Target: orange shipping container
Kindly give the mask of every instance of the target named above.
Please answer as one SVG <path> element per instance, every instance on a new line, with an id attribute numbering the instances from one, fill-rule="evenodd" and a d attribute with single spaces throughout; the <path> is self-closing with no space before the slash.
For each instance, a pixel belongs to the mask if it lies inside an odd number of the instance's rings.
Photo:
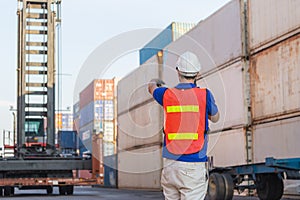
<path id="1" fill-rule="evenodd" d="M 115 95 L 115 79 L 98 79 L 100 80 L 95 80 L 90 83 L 84 90 L 80 92 L 80 108 L 82 108 L 88 104 L 93 101 L 100 100 L 113 100 Z"/>

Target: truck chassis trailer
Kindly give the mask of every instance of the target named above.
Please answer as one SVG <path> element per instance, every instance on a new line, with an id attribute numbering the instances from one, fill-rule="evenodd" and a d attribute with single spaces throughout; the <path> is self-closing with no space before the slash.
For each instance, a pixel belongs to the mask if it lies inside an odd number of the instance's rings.
<path id="1" fill-rule="evenodd" d="M 278 159 L 272 158 L 274 157 L 265 158 L 265 162 L 261 163 L 244 165 L 229 167 L 211 167 L 210 171 L 208 193 L 207 195 L 210 200 L 215 200 L 220 199 L 229 200 L 233 198 L 233 194 L 234 190 L 242 191 L 246 189 L 251 190 L 256 189 L 258 197 L 263 200 L 278 200 L 282 197 L 284 189 L 283 180 L 284 173 L 289 174 L 291 179 L 299 179 L 300 163 L 300 158 Z"/>
<path id="2" fill-rule="evenodd" d="M 0 160 L 0 196 L 13 196 L 15 188 L 22 190 L 29 189 L 45 189 L 47 192 L 47 194 L 53 194 L 53 187 L 59 187 L 59 195 L 72 195 L 74 190 L 74 186 L 79 185 L 92 185 L 97 183 L 94 179 L 90 179 L 74 178 L 73 174 L 73 170 L 92 170 L 92 160 L 86 160 L 70 158 L 50 158 L 46 159 L 44 158 L 42 159 L 27 159 L 23 160 L 17 159 Z"/>

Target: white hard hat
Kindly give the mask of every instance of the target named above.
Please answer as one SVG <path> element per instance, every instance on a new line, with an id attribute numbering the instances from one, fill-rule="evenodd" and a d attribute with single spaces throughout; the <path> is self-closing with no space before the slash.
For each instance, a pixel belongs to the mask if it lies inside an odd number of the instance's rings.
<path id="1" fill-rule="evenodd" d="M 201 69 L 201 65 L 199 61 L 197 56 L 194 53 L 187 51 L 186 52 L 179 56 L 179 57 L 176 63 L 176 67 L 180 72 L 182 75 L 190 77 L 196 76 L 197 74 Z"/>

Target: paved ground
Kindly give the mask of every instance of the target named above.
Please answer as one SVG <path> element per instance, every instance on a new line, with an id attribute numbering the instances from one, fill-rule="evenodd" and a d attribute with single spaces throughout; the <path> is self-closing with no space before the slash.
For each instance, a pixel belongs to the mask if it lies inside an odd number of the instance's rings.
<path id="1" fill-rule="evenodd" d="M 27 199 L 34 200 L 151 200 L 164 200 L 162 192 L 156 191 L 152 191 L 130 190 L 123 190 L 104 188 L 79 187 L 76 187 L 74 191 L 74 195 L 70 196 L 62 196 L 58 195 L 58 188 L 54 188 L 54 192 L 53 195 L 47 195 L 45 190 L 22 190 L 20 191 L 16 189 L 15 196 L 11 197 L 0 197 L 0 199 L 13 200 L 23 200 Z M 255 197 L 237 197 L 237 196 L 232 199 L 235 200 L 259 200 Z"/>

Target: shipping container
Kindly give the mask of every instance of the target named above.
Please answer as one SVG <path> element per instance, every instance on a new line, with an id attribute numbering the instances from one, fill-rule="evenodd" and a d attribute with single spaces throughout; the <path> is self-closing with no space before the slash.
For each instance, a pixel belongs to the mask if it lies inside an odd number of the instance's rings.
<path id="1" fill-rule="evenodd" d="M 172 23 L 163 30 L 154 38 L 149 42 L 139 51 L 140 59 L 140 65 L 144 64 L 145 62 L 153 56 L 157 54 L 157 52 L 161 50 L 169 44 L 179 38 L 195 26 L 197 24 L 191 23 L 172 22 Z"/>
<path id="2" fill-rule="evenodd" d="M 80 123 L 80 127 L 82 127 L 89 123 L 91 123 L 94 119 L 94 103 L 93 101 L 91 102 L 82 108 L 80 110 L 80 121 L 79 119 Z"/>
<path id="3" fill-rule="evenodd" d="M 114 154 L 116 154 L 116 143 L 114 141 L 110 142 L 111 141 L 104 141 L 103 139 L 103 156 L 110 156 Z"/>
<path id="4" fill-rule="evenodd" d="M 162 143 L 162 136 L 161 132 L 163 120 L 159 117 L 162 115 L 162 108 L 156 102 L 152 101 L 148 103 L 145 103 L 139 107 L 123 114 L 118 116 L 118 150 L 125 150 L 136 146 L 140 146 L 155 143 Z"/>
<path id="5" fill-rule="evenodd" d="M 126 112 L 130 109 L 146 101 L 151 101 L 152 99 L 151 95 L 148 93 L 147 89 L 147 85 L 150 80 L 154 78 L 158 78 L 158 74 L 159 74 L 157 65 L 154 63 L 155 64 L 149 63 L 151 64 L 145 64 L 140 67 L 119 81 L 117 94 L 118 94 L 118 114 L 120 114 L 124 112 Z M 120 99 L 119 97 L 120 95 L 121 97 Z"/>
<path id="6" fill-rule="evenodd" d="M 113 120 L 115 117 L 115 108 L 114 101 L 112 100 L 98 100 L 94 102 L 94 120 L 102 120 L 104 118 L 106 120 Z M 104 114 L 103 111 L 103 106 L 104 108 Z"/>
<path id="7" fill-rule="evenodd" d="M 105 156 L 104 159 L 104 186 L 109 187 L 113 187 L 114 189 L 117 185 L 117 155 L 115 154 L 110 156 Z"/>
<path id="8" fill-rule="evenodd" d="M 92 150 L 92 136 L 94 133 L 94 122 L 92 122 L 82 127 L 80 127 L 79 136 L 82 141 L 83 144 L 85 148 L 91 152 Z"/>
<path id="9" fill-rule="evenodd" d="M 113 100 L 115 95 L 115 79 L 108 79 L 104 80 L 103 79 L 99 80 L 95 80 L 94 85 L 94 100 L 104 100 L 102 99 L 109 100 Z"/>
<path id="10" fill-rule="evenodd" d="M 300 124 L 300 117 L 293 118 L 282 120 L 256 125 L 253 128 L 253 147 L 254 161 L 255 163 L 262 162 L 267 157 L 284 158 L 288 158 L 299 157 L 300 153 L 300 144 L 299 146 L 300 136 L 299 132 Z"/>
<path id="11" fill-rule="evenodd" d="M 250 61 L 251 67 L 252 106 L 253 116 L 255 121 L 264 120 L 268 120 L 271 118 L 293 113 L 294 114 L 300 113 L 300 46 L 300 34 L 299 34 L 252 56 Z"/>
<path id="12" fill-rule="evenodd" d="M 104 122 L 103 133 L 103 140 L 108 142 L 112 142 L 115 141 L 115 123 L 112 121 L 108 122 L 110 121 L 106 121 Z"/>
<path id="13" fill-rule="evenodd" d="M 171 67 L 175 72 L 176 61 L 179 55 L 180 55 L 186 51 L 190 51 L 196 54 L 201 62 L 202 69 L 201 71 L 202 75 L 219 67 L 239 59 L 244 56 L 243 45 L 244 44 L 243 39 L 244 30 L 243 21 L 243 1 L 235 0 L 228 3 L 212 15 L 197 24 L 197 26 L 174 42 L 163 49 L 164 70 Z"/>
<path id="14" fill-rule="evenodd" d="M 293 13 L 300 9 L 300 4 L 289 0 L 283 3 L 276 0 L 274 4 L 269 1 L 248 1 L 248 11 L 244 5 L 245 1 L 234 0 L 203 21 L 185 35 L 168 45 L 133 72 L 119 81 L 118 90 L 118 182 L 120 188 L 146 188 L 159 189 L 160 170 L 149 170 L 149 168 L 156 168 L 161 159 L 160 145 L 162 138 L 160 132 L 163 120 L 160 106 L 153 101 L 147 90 L 147 84 L 153 78 L 162 78 L 170 88 L 178 83 L 175 65 L 178 55 L 188 50 L 197 54 L 203 67 L 198 85 L 210 89 L 214 96 L 220 112 L 220 121 L 215 124 L 211 123 L 208 148 L 208 155 L 214 167 L 235 167 L 248 164 L 255 167 L 265 161 L 266 157 L 285 158 L 299 157 L 300 149 L 297 143 L 299 139 L 300 115 L 300 72 L 299 63 L 300 34 L 296 34 L 295 30 L 299 28 L 300 24 L 298 14 Z M 285 13 L 288 9 L 292 9 L 290 17 L 285 14 L 278 21 L 276 12 Z M 269 19 L 269 16 L 260 21 L 263 16 L 274 12 L 273 19 Z M 259 26 L 266 26 L 261 30 L 267 30 L 267 34 L 260 32 Z M 249 38 L 245 36 L 245 28 L 249 28 Z M 249 44 L 252 50 L 250 54 L 246 51 Z M 264 24 L 267 20 L 274 23 Z M 286 25 L 283 24 L 285 20 L 289 20 Z M 275 39 L 277 43 L 269 43 Z M 243 16 L 246 11 L 249 15 Z M 245 26 L 250 22 L 249 27 Z"/>
<path id="15" fill-rule="evenodd" d="M 76 102 L 73 106 L 73 130 L 77 130 L 75 131 L 79 132 L 80 114 L 80 105 L 79 103 L 81 102 Z"/>
<path id="16" fill-rule="evenodd" d="M 114 100 L 115 96 L 115 79 L 101 79 L 97 80 L 93 80 L 85 89 L 80 92 L 80 109 L 81 109 L 90 103 L 94 101 L 101 100 Z"/>
<path id="17" fill-rule="evenodd" d="M 76 131 L 58 131 L 58 143 L 60 148 L 63 149 L 78 149 L 78 136 Z"/>
<path id="18" fill-rule="evenodd" d="M 242 128 L 238 129 L 236 129 L 227 131 L 219 132 L 213 134 L 209 134 L 209 138 L 208 149 L 207 153 L 214 166 L 222 167 L 226 167 L 236 165 L 240 165 L 247 164 L 247 158 L 246 145 L 245 130 Z"/>
<path id="19" fill-rule="evenodd" d="M 300 32 L 300 14 L 299 9 L 300 5 L 300 1 L 296 0 L 257 0 L 252 0 L 248 2 L 249 18 L 248 16 L 250 38 L 249 41 L 249 45 L 252 53 L 268 47 L 274 44 L 295 34 Z"/>
<path id="20" fill-rule="evenodd" d="M 118 188 L 124 188 L 147 189 L 155 189 L 160 190 L 161 188 L 160 181 L 162 165 L 161 148 L 160 144 L 159 145 L 151 146 L 143 148 L 138 149 L 134 149 L 130 151 L 124 151 L 118 152 Z"/>
<path id="21" fill-rule="evenodd" d="M 80 102 L 76 102 L 73 106 L 73 117 L 74 119 L 79 118 L 80 114 Z"/>
<path id="22" fill-rule="evenodd" d="M 220 115 L 220 120 L 216 123 L 210 123 L 210 130 L 213 131 L 221 130 L 231 128 L 235 128 L 242 127 L 247 124 L 247 108 L 245 100 L 247 94 L 246 91 L 246 83 L 244 69 L 246 64 L 242 61 L 239 61 L 215 73 L 208 75 L 196 83 L 200 87 L 209 89 L 213 95 L 218 106 L 219 111 Z"/>
<path id="23" fill-rule="evenodd" d="M 89 85 L 80 92 L 79 97 L 80 110 L 87 105 L 93 101 L 94 101 L 94 81 L 92 81 Z"/>

